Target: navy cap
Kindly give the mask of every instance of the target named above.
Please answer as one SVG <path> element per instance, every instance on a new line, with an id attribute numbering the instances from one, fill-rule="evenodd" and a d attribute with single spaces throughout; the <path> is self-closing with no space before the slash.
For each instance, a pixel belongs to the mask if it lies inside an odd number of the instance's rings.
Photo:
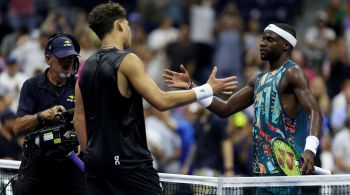
<path id="1" fill-rule="evenodd" d="M 45 54 L 52 54 L 59 58 L 62 58 L 74 55 L 77 56 L 79 55 L 75 50 L 72 40 L 67 37 L 63 36 L 58 36 L 60 37 L 55 38 L 51 41 L 48 42 L 50 43 L 47 43 L 51 45 L 47 45 L 45 52 Z"/>
<path id="2" fill-rule="evenodd" d="M 16 118 L 15 113 L 8 109 L 4 111 L 1 115 L 1 120 L 2 124 L 5 120 L 11 119 L 15 119 Z"/>
<path id="3" fill-rule="evenodd" d="M 9 57 L 8 55 L 5 59 L 6 64 L 10 65 L 15 64 L 17 63 L 15 58 L 14 57 L 9 55 Z"/>

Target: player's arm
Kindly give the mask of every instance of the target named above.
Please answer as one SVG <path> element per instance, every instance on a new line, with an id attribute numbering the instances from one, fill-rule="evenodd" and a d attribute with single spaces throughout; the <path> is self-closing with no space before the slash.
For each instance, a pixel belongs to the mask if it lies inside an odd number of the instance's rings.
<path id="1" fill-rule="evenodd" d="M 134 54 L 130 53 L 125 57 L 120 66 L 118 71 L 123 74 L 137 91 L 139 93 L 154 107 L 161 111 L 180 106 L 196 101 L 198 99 L 204 99 L 199 97 L 198 93 L 193 90 L 186 90 L 166 92 L 162 91 L 157 85 L 144 70 L 144 66 L 140 59 Z M 234 78 L 232 77 L 227 78 L 223 79 L 216 79 L 215 77 L 216 71 L 215 67 L 212 74 L 209 78 L 208 83 L 214 93 L 225 90 L 231 90 L 235 88 Z"/>
<path id="2" fill-rule="evenodd" d="M 233 114 L 237 112 L 246 108 L 252 104 L 254 100 L 254 85 L 257 77 L 256 76 L 250 80 L 247 85 L 232 95 L 231 95 L 229 99 L 225 101 L 219 98 L 215 97 L 207 103 L 206 107 L 212 112 L 223 118 Z M 194 85 L 191 81 L 188 71 L 187 71 L 183 65 L 180 66 L 181 72 L 173 71 L 166 69 L 163 75 L 164 80 L 168 87 L 173 87 L 183 89 L 187 89 Z M 223 92 L 223 94 L 227 94 L 227 92 Z M 200 100 L 201 105 L 202 104 Z"/>
<path id="3" fill-rule="evenodd" d="M 86 147 L 87 139 L 86 131 L 85 114 L 84 106 L 82 97 L 80 89 L 78 82 L 76 82 L 75 89 L 75 107 L 73 121 L 74 126 L 77 137 L 80 144 L 80 150 L 84 152 Z"/>
<path id="4" fill-rule="evenodd" d="M 322 124 L 322 113 L 317 101 L 310 88 L 308 80 L 305 74 L 300 68 L 296 66 L 291 68 L 286 71 L 285 75 L 285 79 L 287 79 L 288 84 L 292 86 L 295 94 L 302 107 L 307 113 L 309 117 L 310 125 L 310 131 L 309 135 L 306 140 L 305 149 L 302 155 L 304 161 L 302 167 L 303 172 L 307 174 L 312 173 L 314 163 L 313 158 L 316 153 L 319 142 L 318 137 Z"/>
<path id="5" fill-rule="evenodd" d="M 248 82 L 250 83 L 238 91 L 231 95 L 229 99 L 225 101 L 219 98 L 215 97 L 214 97 L 213 101 L 208 108 L 211 112 L 213 112 L 222 118 L 227 117 L 250 106 L 254 101 L 254 84 L 255 78 Z"/>
<path id="6" fill-rule="evenodd" d="M 312 92 L 310 88 L 308 80 L 306 76 L 302 70 L 298 67 L 294 67 L 287 70 L 285 76 L 289 84 L 293 85 L 294 92 L 303 109 L 306 111 L 309 117 L 310 123 L 310 135 L 318 137 L 322 124 L 322 113 L 320 107 L 316 98 Z"/>

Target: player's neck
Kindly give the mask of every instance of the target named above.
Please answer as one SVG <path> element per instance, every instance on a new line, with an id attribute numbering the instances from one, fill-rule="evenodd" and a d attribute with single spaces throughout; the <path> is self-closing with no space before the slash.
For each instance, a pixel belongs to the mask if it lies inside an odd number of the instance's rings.
<path id="1" fill-rule="evenodd" d="M 105 49 L 116 48 L 120 50 L 124 50 L 124 44 L 120 40 L 115 38 L 111 36 L 106 37 L 102 40 L 101 45 L 101 49 Z"/>
<path id="2" fill-rule="evenodd" d="M 269 63 L 270 63 L 269 70 L 272 71 L 276 70 L 277 69 L 283 65 L 289 60 L 290 60 L 290 56 L 288 55 L 282 55 L 281 57 L 276 60 L 270 60 Z"/>

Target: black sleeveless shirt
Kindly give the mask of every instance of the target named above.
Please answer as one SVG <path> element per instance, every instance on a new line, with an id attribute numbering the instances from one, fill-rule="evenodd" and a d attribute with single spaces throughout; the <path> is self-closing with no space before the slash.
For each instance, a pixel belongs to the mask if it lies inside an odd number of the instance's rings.
<path id="1" fill-rule="evenodd" d="M 130 52 L 115 49 L 100 50 L 89 58 L 80 72 L 78 81 L 81 92 L 84 105 L 87 134 L 87 143 L 85 159 L 85 167 L 87 176 L 96 176 L 108 178 L 113 176 L 128 184 L 146 189 L 152 189 L 159 190 L 159 177 L 152 165 L 152 159 L 149 151 L 147 147 L 144 117 L 143 110 L 142 97 L 131 85 L 132 96 L 128 98 L 122 96 L 118 88 L 117 76 L 117 72 L 120 65 L 125 56 Z"/>

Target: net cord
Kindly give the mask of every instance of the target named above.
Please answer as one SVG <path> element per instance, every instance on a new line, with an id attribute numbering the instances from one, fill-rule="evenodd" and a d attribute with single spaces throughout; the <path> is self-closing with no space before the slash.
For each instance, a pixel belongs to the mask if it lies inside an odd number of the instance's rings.
<path id="1" fill-rule="evenodd" d="M 252 177 L 207 177 L 201 176 L 183 175 L 173 174 L 159 173 L 160 179 L 162 182 L 176 183 L 193 184 L 206 185 L 214 187 L 221 188 L 221 181 L 222 183 L 222 188 L 239 187 L 263 187 L 270 186 L 268 187 L 277 186 L 329 186 L 350 185 L 350 174 L 328 175 L 319 175 L 297 176 L 290 176 L 286 177 L 276 176 Z M 0 160 L 0 169 L 18 169 L 20 165 L 20 161 L 6 160 Z"/>

